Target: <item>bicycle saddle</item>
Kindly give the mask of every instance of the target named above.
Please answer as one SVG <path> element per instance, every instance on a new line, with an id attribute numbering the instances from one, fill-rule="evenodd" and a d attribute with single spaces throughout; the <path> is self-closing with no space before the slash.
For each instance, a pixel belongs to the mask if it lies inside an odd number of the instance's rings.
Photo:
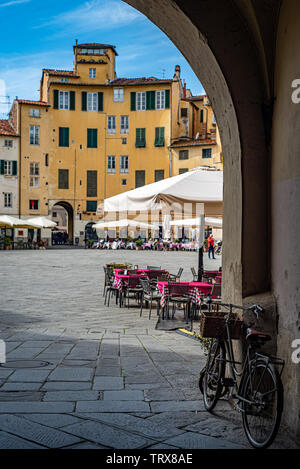
<path id="1" fill-rule="evenodd" d="M 260 339 L 264 341 L 268 341 L 272 339 L 271 335 L 256 330 L 252 328 L 247 328 L 246 340 L 247 339 Z"/>

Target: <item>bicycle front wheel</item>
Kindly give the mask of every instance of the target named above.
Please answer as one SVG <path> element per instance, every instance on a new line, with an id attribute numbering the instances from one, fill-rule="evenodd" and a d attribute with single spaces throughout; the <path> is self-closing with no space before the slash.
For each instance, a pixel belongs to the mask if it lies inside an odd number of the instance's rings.
<path id="1" fill-rule="evenodd" d="M 204 372 L 203 377 L 202 385 L 203 389 L 203 399 L 206 410 L 212 411 L 221 395 L 222 390 L 223 386 L 222 383 L 222 379 L 225 374 L 225 363 L 226 353 L 224 344 L 218 340 L 214 340 L 211 345 Z"/>
<path id="2" fill-rule="evenodd" d="M 242 395 L 250 402 L 243 402 L 243 411 L 242 415 L 243 421 L 243 426 L 248 440 L 253 447 L 261 449 L 270 446 L 276 437 L 280 423 L 283 406 L 283 387 L 280 377 L 276 368 L 265 360 L 259 360 L 245 378 Z"/>

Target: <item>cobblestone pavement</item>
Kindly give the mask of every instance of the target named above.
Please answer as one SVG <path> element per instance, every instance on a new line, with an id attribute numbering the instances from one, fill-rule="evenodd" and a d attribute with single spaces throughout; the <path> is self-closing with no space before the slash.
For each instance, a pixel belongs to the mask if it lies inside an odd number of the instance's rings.
<path id="1" fill-rule="evenodd" d="M 241 448 L 248 447 L 241 426 L 241 417 L 224 401 L 219 403 L 214 414 L 205 412 L 197 383 L 200 370 L 205 362 L 205 356 L 198 342 L 176 333 L 156 330 L 156 312 L 149 321 L 147 310 L 141 318 L 137 306 L 119 309 L 112 300 L 110 308 L 103 305 L 103 264 L 112 261 L 128 261 L 141 266 L 162 265 L 174 274 L 180 266 L 184 267 L 183 279 L 190 280 L 190 267 L 196 265 L 197 255 L 192 252 L 146 252 L 87 250 L 9 251 L 0 253 L 0 278 L 1 284 L 0 315 L 0 338 L 6 342 L 8 363 L 0 367 L 0 449 L 45 448 L 78 448 L 152 449 Z M 282 431 L 273 447 L 286 448 L 295 447 Z M 208 261 L 205 256 L 205 266 L 211 268 L 219 266 L 220 259 Z"/>

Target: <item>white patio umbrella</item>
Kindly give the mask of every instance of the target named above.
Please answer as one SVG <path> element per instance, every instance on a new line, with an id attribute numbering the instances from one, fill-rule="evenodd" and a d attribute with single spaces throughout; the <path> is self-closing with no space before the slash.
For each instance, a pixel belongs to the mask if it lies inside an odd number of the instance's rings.
<path id="1" fill-rule="evenodd" d="M 189 218 L 191 219 L 186 219 L 174 220 L 170 223 L 172 227 L 173 226 L 184 226 L 195 227 L 199 226 L 200 222 L 199 218 Z M 218 227 L 222 227 L 222 218 L 206 217 L 204 222 L 206 226 Z"/>
<path id="2" fill-rule="evenodd" d="M 31 222 L 35 224 L 39 228 L 43 228 L 45 229 L 50 228 L 48 229 L 53 228 L 57 226 L 57 223 L 45 217 L 41 216 L 40 217 L 36 217 L 30 218 L 24 221 L 28 223 Z"/>
<path id="3" fill-rule="evenodd" d="M 185 173 L 128 191 L 109 198 L 105 199 L 104 204 L 104 212 L 138 211 L 161 210 L 164 204 L 169 206 L 177 202 L 181 204 L 186 203 L 221 202 L 223 199 L 223 172 L 221 171 L 196 168 Z"/>
<path id="4" fill-rule="evenodd" d="M 129 227 L 138 227 L 143 229 L 156 230 L 159 228 L 156 225 L 148 224 L 140 221 L 127 219 L 121 219 L 123 220 L 107 221 L 100 221 L 92 226 L 93 229 L 100 229 L 124 227 L 128 228 Z"/>
<path id="5" fill-rule="evenodd" d="M 23 220 L 19 218 L 7 215 L 1 215 L 0 218 L 0 228 L 31 228 L 35 229 L 40 227 L 34 223 L 31 221 Z"/>

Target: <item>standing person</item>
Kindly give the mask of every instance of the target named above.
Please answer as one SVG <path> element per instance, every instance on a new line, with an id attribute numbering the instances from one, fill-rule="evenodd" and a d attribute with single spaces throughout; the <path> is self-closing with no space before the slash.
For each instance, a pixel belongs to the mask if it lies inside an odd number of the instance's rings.
<path id="1" fill-rule="evenodd" d="M 210 255 L 212 252 L 212 259 L 215 259 L 214 252 L 214 242 L 215 242 L 213 237 L 211 233 L 210 236 L 209 236 L 207 241 L 208 243 L 208 257 L 211 258 Z"/>

